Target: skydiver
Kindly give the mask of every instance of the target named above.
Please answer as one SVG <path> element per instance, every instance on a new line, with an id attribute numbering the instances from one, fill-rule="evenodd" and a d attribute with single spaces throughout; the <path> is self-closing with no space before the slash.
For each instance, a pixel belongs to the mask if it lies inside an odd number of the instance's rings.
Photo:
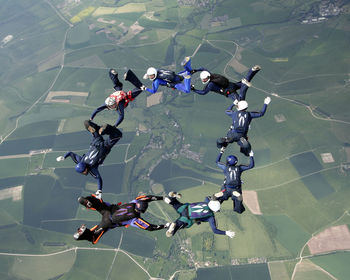
<path id="1" fill-rule="evenodd" d="M 243 200 L 241 186 L 242 184 L 241 177 L 241 173 L 254 167 L 254 155 L 253 151 L 249 151 L 250 161 L 249 166 L 245 165 L 237 165 L 237 157 L 233 155 L 229 155 L 226 159 L 226 164 L 220 162 L 220 161 L 225 149 L 226 148 L 222 147 L 216 160 L 217 166 L 222 169 L 225 176 L 225 180 L 220 192 L 213 195 L 221 203 L 227 200 L 231 197 L 233 201 L 233 210 L 239 214 L 244 213 L 245 209 L 243 205 Z"/>
<path id="2" fill-rule="evenodd" d="M 169 70 L 157 69 L 153 67 L 148 68 L 147 71 L 143 77 L 145 79 L 150 79 L 152 82 L 152 88 L 149 88 L 143 85 L 142 89 L 147 91 L 153 94 L 156 93 L 160 85 L 162 86 L 166 86 L 171 88 L 176 89 L 185 93 L 190 93 L 191 89 L 191 75 L 195 72 L 201 69 L 193 70 L 191 66 L 191 57 L 185 57 L 181 64 L 184 68 L 184 70 L 176 74 L 175 72 Z"/>
<path id="3" fill-rule="evenodd" d="M 135 79 L 139 81 L 137 87 L 130 91 L 126 92 L 122 91 L 123 85 L 119 80 L 117 71 L 114 69 L 110 69 L 109 75 L 114 84 L 115 91 L 110 96 L 106 98 L 105 103 L 96 109 L 92 114 L 90 120 L 93 120 L 96 115 L 97 114 L 105 109 L 118 111 L 119 117 L 115 124 L 115 127 L 119 126 L 124 119 L 124 110 L 128 105 L 128 103 L 134 100 L 143 90 L 139 88 L 143 85 L 142 84 L 133 73 L 130 69 L 124 74 L 126 75 L 131 72 L 135 77 Z"/>
<path id="4" fill-rule="evenodd" d="M 205 86 L 202 90 L 195 89 L 194 85 L 191 85 L 191 90 L 200 95 L 205 95 L 211 91 L 215 92 L 222 95 L 238 101 L 245 100 L 247 90 L 251 85 L 251 80 L 261 69 L 260 65 L 256 65 L 251 68 L 247 74 L 246 78 L 243 79 L 239 82 L 235 83 L 231 82 L 225 77 L 219 74 L 210 73 L 209 71 L 205 70 L 200 73 L 200 78 L 202 82 Z M 239 89 L 240 90 L 238 95 L 236 91 Z"/>
<path id="5" fill-rule="evenodd" d="M 98 185 L 98 189 L 96 193 L 97 198 L 101 198 L 102 194 L 102 190 L 103 182 L 102 178 L 98 170 L 99 165 L 103 164 L 104 160 L 111 150 L 114 145 L 122 138 L 122 132 L 115 127 L 108 124 L 106 124 L 101 127 L 89 120 L 84 121 L 84 125 L 87 130 L 92 133 L 93 139 L 87 152 L 81 156 L 73 152 L 68 152 L 63 156 L 57 157 L 56 161 L 62 161 L 68 157 L 71 157 L 76 164 L 75 169 L 78 173 L 85 175 L 89 173 L 97 180 Z M 101 135 L 107 135 L 110 136 L 106 139 Z"/>
<path id="6" fill-rule="evenodd" d="M 101 222 L 90 229 L 87 228 L 85 224 L 82 224 L 74 235 L 74 239 L 79 240 L 86 240 L 92 242 L 92 244 L 96 244 L 100 239 L 104 233 L 111 229 L 118 227 L 127 227 L 131 226 L 143 229 L 143 230 L 154 231 L 163 229 L 166 225 L 153 225 L 141 218 L 141 214 L 146 212 L 149 202 L 163 200 L 163 196 L 143 195 L 138 197 L 128 203 L 124 204 L 119 203 L 117 204 L 112 204 L 105 202 L 101 199 L 98 198 L 93 194 L 86 197 L 79 197 L 77 201 L 88 209 L 98 211 L 102 216 Z"/>
<path id="7" fill-rule="evenodd" d="M 252 119 L 262 117 L 265 113 L 268 105 L 271 101 L 271 97 L 266 97 L 264 100 L 264 104 L 262 110 L 259 112 L 247 112 L 248 103 L 244 100 L 238 102 L 236 101 L 231 105 L 227 109 L 225 113 L 232 118 L 232 124 L 228 132 L 226 137 L 222 137 L 217 140 L 217 148 L 227 147 L 229 143 L 237 142 L 240 147 L 240 151 L 248 157 L 251 150 L 251 146 L 248 141 L 248 137 L 247 135 L 249 128 Z M 233 111 L 233 108 L 236 104 L 237 111 Z"/>
<path id="8" fill-rule="evenodd" d="M 177 198 L 181 199 L 181 194 L 174 192 L 169 192 L 168 196 L 164 198 L 165 203 L 172 205 L 176 212 L 180 214 L 180 217 L 174 222 L 168 225 L 169 227 L 166 233 L 166 236 L 169 237 L 173 236 L 179 229 L 191 227 L 194 223 L 200 224 L 202 222 L 209 222 L 212 230 L 215 234 L 226 235 L 232 238 L 235 236 L 235 232 L 231 231 L 224 231 L 217 229 L 216 224 L 215 217 L 214 213 L 220 211 L 220 202 L 216 200 L 210 200 L 207 196 L 204 202 L 188 203 L 184 203 L 179 202 Z"/>

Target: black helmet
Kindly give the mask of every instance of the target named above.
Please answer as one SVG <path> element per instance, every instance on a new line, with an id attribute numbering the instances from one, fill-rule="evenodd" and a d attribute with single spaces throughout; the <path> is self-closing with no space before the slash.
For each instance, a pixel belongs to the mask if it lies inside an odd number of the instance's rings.
<path id="1" fill-rule="evenodd" d="M 138 212 L 145 213 L 148 207 L 148 203 L 140 200 L 139 200 L 134 204 L 136 204 L 135 208 Z"/>

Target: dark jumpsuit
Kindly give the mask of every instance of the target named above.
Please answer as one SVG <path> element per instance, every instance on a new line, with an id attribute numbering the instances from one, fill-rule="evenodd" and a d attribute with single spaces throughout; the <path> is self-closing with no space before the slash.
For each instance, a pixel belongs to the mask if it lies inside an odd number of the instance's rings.
<path id="1" fill-rule="evenodd" d="M 104 160 L 111 150 L 114 145 L 120 140 L 122 136 L 122 132 L 118 129 L 114 127 L 109 126 L 109 129 L 106 129 L 105 133 L 109 136 L 106 140 L 97 131 L 93 133 L 93 139 L 90 145 L 89 149 L 87 153 L 81 156 L 73 152 L 67 152 L 64 156 L 64 158 L 71 157 L 75 163 L 84 162 L 87 166 L 90 174 L 97 180 L 98 184 L 98 190 L 102 190 L 103 183 L 102 178 L 98 170 L 99 165 L 103 163 Z"/>
<path id="2" fill-rule="evenodd" d="M 148 204 L 150 202 L 159 200 L 163 200 L 163 196 L 158 196 L 148 195 L 140 196 L 133 200 L 129 203 L 123 204 L 120 203 L 116 204 L 112 204 L 105 202 L 101 199 L 97 199 L 94 194 L 84 198 L 84 202 L 82 204 L 89 209 L 98 211 L 102 216 L 101 222 L 90 229 L 85 230 L 85 232 L 80 236 L 78 240 L 87 240 L 95 244 L 97 243 L 104 233 L 111 229 L 124 226 L 125 227 L 131 226 L 139 228 L 150 231 L 160 230 L 164 228 L 164 225 L 156 225 L 152 224 L 141 218 L 141 211 L 138 210 L 136 204 L 140 202 Z M 93 205 L 89 208 L 86 204 L 86 199 Z M 145 208 L 147 208 L 147 204 Z"/>
<path id="3" fill-rule="evenodd" d="M 231 82 L 229 82 L 229 86 L 227 88 L 223 88 L 219 86 L 219 85 L 212 81 L 209 81 L 202 90 L 194 89 L 193 91 L 200 95 L 205 95 L 211 91 L 223 95 L 232 99 L 233 100 L 239 100 L 237 101 L 245 100 L 246 96 L 246 93 L 248 89 L 248 86 L 240 82 L 235 83 Z M 252 80 L 255 75 L 260 69 L 255 71 L 251 69 L 250 69 L 245 79 L 249 82 Z M 235 91 L 240 90 L 239 94 Z"/>
<path id="4" fill-rule="evenodd" d="M 227 142 L 230 143 L 236 142 L 240 147 L 241 152 L 247 156 L 251 150 L 251 146 L 248 140 L 247 134 L 249 129 L 249 126 L 253 118 L 258 118 L 264 116 L 267 108 L 267 104 L 264 104 L 260 112 L 249 112 L 244 110 L 242 111 L 233 111 L 234 103 L 227 108 L 225 112 L 228 116 L 230 116 L 232 120 L 232 124 L 227 134 Z"/>
<path id="5" fill-rule="evenodd" d="M 238 197 L 232 194 L 234 190 L 242 194 L 241 184 L 242 185 L 241 177 L 241 173 L 254 167 L 254 160 L 253 156 L 250 157 L 250 161 L 249 166 L 243 165 L 234 166 L 226 165 L 220 162 L 222 155 L 220 152 L 216 160 L 217 166 L 222 169 L 225 176 L 225 180 L 223 186 L 221 187 L 221 191 L 224 195 L 216 199 L 221 203 L 227 200 L 231 197 L 233 201 L 233 210 L 238 213 L 242 214 L 245 210 L 243 205 L 243 201 L 241 196 Z"/>

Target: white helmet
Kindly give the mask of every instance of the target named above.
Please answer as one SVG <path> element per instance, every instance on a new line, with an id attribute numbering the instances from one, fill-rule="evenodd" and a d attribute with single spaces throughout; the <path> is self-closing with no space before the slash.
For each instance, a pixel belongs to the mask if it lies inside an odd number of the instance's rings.
<path id="1" fill-rule="evenodd" d="M 111 96 L 110 96 L 106 98 L 105 101 L 105 105 L 109 108 L 113 108 L 113 107 L 116 103 L 115 98 L 114 98 Z"/>
<path id="2" fill-rule="evenodd" d="M 149 78 L 149 79 L 153 81 L 157 76 L 157 69 L 153 68 L 155 67 L 150 67 L 149 69 L 148 67 L 146 74 L 142 77 L 145 79 Z M 154 78 L 150 78 L 150 76 L 151 76 L 154 75 Z"/>
<path id="3" fill-rule="evenodd" d="M 207 71 L 202 71 L 200 74 L 200 79 L 201 79 L 203 84 L 207 84 L 209 82 L 210 78 L 210 73 Z"/>
<path id="4" fill-rule="evenodd" d="M 221 206 L 220 202 L 216 200 L 212 200 L 208 203 L 208 207 L 214 212 L 218 212 L 220 210 Z"/>
<path id="5" fill-rule="evenodd" d="M 237 105 L 237 110 L 240 111 L 244 110 L 248 108 L 248 104 L 247 101 L 243 100 L 241 101 L 239 101 Z"/>

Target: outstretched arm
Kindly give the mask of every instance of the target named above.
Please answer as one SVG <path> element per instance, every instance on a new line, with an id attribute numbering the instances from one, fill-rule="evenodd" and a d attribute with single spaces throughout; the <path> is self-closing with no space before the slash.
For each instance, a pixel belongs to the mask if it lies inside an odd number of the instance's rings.
<path id="1" fill-rule="evenodd" d="M 215 218 L 216 217 L 212 216 L 210 217 L 209 217 L 208 221 L 211 227 L 212 231 L 216 234 L 225 235 L 226 233 L 227 232 L 217 229 L 216 224 Z"/>
<path id="2" fill-rule="evenodd" d="M 71 157 L 72 159 L 75 163 L 79 163 L 81 161 L 82 157 L 77 154 L 76 154 L 73 152 L 68 152 L 64 155 L 64 159 L 68 158 L 66 157 Z"/>
<path id="3" fill-rule="evenodd" d="M 152 82 L 152 88 L 146 88 L 147 91 L 153 94 L 156 93 L 159 87 L 159 81 L 160 80 L 156 79 Z"/>
<path id="4" fill-rule="evenodd" d="M 210 90 L 209 86 L 207 86 L 202 89 L 204 90 L 201 90 L 193 88 L 192 91 L 193 91 L 198 94 L 201 95 L 205 95 L 210 92 Z"/>
<path id="5" fill-rule="evenodd" d="M 96 115 L 97 114 L 102 111 L 108 108 L 107 107 L 104 103 L 103 105 L 102 105 L 95 110 L 92 114 L 90 118 L 92 121 Z"/>
<path id="6" fill-rule="evenodd" d="M 123 100 L 119 102 L 118 106 L 117 111 L 119 115 L 119 117 L 115 124 L 115 128 L 116 127 L 124 120 L 124 107 L 125 101 Z"/>
<path id="7" fill-rule="evenodd" d="M 98 186 L 98 190 L 101 190 L 102 192 L 103 182 L 102 178 L 101 176 L 98 170 L 98 168 L 94 167 L 93 167 L 89 170 L 89 172 L 97 181 Z"/>

